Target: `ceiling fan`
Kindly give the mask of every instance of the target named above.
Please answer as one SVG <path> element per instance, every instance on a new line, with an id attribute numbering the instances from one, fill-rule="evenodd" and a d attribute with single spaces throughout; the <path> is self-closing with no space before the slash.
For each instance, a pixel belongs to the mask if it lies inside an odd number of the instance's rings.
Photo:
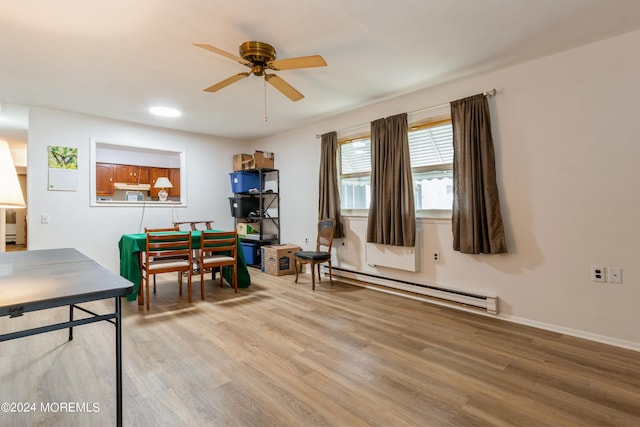
<path id="1" fill-rule="evenodd" d="M 265 81 L 270 84 L 294 102 L 300 100 L 305 97 L 292 86 L 275 74 L 266 74 L 267 69 L 276 71 L 294 69 L 328 66 L 326 62 L 320 55 L 316 55 L 276 60 L 276 51 L 274 47 L 266 43 L 257 41 L 250 41 L 242 43 L 239 47 L 239 56 L 233 54 L 208 44 L 193 44 L 197 47 L 208 50 L 233 60 L 251 69 L 250 71 L 236 74 L 209 87 L 203 90 L 206 92 L 215 92 L 227 86 L 253 74 L 257 76 L 264 76 Z"/>

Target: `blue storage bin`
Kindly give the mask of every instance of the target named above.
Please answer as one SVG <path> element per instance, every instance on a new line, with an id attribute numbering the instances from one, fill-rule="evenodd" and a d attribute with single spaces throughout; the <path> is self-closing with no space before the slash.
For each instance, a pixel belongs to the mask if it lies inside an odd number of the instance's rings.
<path id="1" fill-rule="evenodd" d="M 229 174 L 230 176 L 232 192 L 235 193 L 241 193 L 258 192 L 262 190 L 263 185 L 261 186 L 260 180 L 260 176 L 258 173 L 243 171 L 237 171 Z"/>
<path id="2" fill-rule="evenodd" d="M 258 243 L 248 242 L 241 242 L 241 245 L 246 264 L 255 266 L 260 265 L 260 258 L 261 260 L 260 252 L 260 248 Z"/>

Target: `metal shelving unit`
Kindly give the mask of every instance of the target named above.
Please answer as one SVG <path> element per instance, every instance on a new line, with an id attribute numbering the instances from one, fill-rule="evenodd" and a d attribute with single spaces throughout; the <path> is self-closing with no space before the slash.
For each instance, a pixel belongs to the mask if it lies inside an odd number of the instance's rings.
<path id="1" fill-rule="evenodd" d="M 259 188 L 255 191 L 251 191 L 244 193 L 234 193 L 235 197 L 258 197 L 258 209 L 250 211 L 247 216 L 238 217 L 234 217 L 236 229 L 238 228 L 238 224 L 246 224 L 258 229 L 258 233 L 254 234 L 240 235 L 240 241 L 246 243 L 256 243 L 258 246 L 258 255 L 260 252 L 260 247 L 265 245 L 280 244 L 280 216 L 279 169 L 259 168 L 246 170 L 241 172 L 254 173 L 258 175 Z M 259 260 L 255 263 L 248 262 L 249 265 L 259 266 Z"/>

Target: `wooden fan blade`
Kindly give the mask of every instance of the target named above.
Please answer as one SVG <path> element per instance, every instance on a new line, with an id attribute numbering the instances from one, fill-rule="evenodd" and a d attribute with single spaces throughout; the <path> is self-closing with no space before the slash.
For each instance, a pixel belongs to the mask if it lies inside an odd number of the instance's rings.
<path id="1" fill-rule="evenodd" d="M 252 64 L 239 56 L 233 54 L 223 50 L 215 47 L 208 44 L 194 44 L 194 46 L 210 51 L 223 56 L 247 66 L 251 66 Z"/>
<path id="2" fill-rule="evenodd" d="M 295 102 L 300 100 L 304 98 L 304 96 L 281 78 L 274 74 L 265 74 L 265 80 L 275 88 L 288 97 L 291 101 Z"/>
<path id="3" fill-rule="evenodd" d="M 319 55 L 312 55 L 314 56 L 309 56 L 293 58 L 278 60 L 273 61 L 269 63 L 269 68 L 276 70 L 282 70 L 317 67 L 327 66 L 327 64 L 323 57 Z"/>
<path id="4" fill-rule="evenodd" d="M 252 73 L 247 72 L 245 73 L 240 73 L 232 76 L 213 85 L 203 90 L 206 92 L 215 92 L 229 85 L 249 76 Z"/>

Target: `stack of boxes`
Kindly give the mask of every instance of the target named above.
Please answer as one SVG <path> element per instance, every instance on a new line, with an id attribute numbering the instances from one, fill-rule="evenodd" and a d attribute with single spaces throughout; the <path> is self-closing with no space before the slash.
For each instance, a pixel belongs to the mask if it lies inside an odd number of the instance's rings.
<path id="1" fill-rule="evenodd" d="M 274 169 L 274 153 L 256 150 L 253 155 L 247 154 L 235 154 L 233 157 L 233 171 L 242 171 L 251 169 L 264 168 Z"/>

